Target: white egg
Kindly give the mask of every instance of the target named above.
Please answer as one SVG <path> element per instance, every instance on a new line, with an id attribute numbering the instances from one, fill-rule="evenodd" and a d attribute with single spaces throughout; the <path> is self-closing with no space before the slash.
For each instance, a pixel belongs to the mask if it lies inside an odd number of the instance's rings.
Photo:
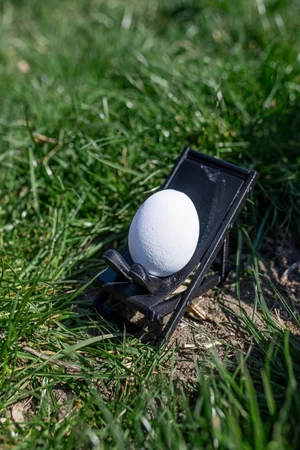
<path id="1" fill-rule="evenodd" d="M 142 264 L 150 274 L 160 277 L 165 277 L 174 274 L 185 266 L 189 261 L 193 255 L 198 242 L 200 229 L 199 218 L 195 207 L 191 199 L 185 193 L 170 189 L 165 189 L 154 194 L 145 201 L 138 210 L 133 219 L 129 230 L 128 243 L 130 253 L 134 262 Z"/>

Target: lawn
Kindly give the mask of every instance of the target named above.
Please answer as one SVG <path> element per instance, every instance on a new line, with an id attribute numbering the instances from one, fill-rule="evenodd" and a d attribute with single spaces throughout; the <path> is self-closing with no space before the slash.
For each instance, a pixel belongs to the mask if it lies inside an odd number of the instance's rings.
<path id="1" fill-rule="evenodd" d="M 30 0 L 5 0 L 0 3 L 0 234 L 1 267 L 0 306 L 0 449 L 183 449 L 277 450 L 298 448 L 300 436 L 300 290 L 299 286 L 300 104 L 299 2 L 295 0 L 245 0 L 232 3 L 224 0 Z M 223 288 L 214 290 L 198 301 L 203 317 L 197 321 L 185 316 L 171 345 L 159 350 L 104 321 L 91 307 L 97 290 L 95 279 L 104 268 L 102 253 L 112 246 L 121 250 L 125 246 L 129 224 L 142 201 L 160 186 L 187 142 L 195 149 L 257 171 L 261 176 L 233 230 L 230 257 L 236 267 Z"/>

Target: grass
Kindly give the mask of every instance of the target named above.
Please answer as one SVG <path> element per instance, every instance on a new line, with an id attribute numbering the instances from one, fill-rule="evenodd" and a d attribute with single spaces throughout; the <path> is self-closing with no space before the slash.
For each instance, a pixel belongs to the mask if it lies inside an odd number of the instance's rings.
<path id="1" fill-rule="evenodd" d="M 0 42 L 0 143 L 1 147 L 0 200 L 1 227 L 0 344 L 0 448 L 33 449 L 176 448 L 241 449 L 296 449 L 299 438 L 299 318 L 291 311 L 290 302 L 259 272 L 260 251 L 267 236 L 276 244 L 284 236 L 300 237 L 299 217 L 299 77 L 298 2 L 281 0 L 245 0 L 233 5 L 222 0 L 105 1 L 93 0 L 37 1 L 7 0 L 1 3 Z M 254 316 L 249 318 L 242 305 L 238 314 L 231 311 L 251 342 L 248 352 L 237 351 L 225 342 L 226 356 L 222 362 L 214 351 L 195 354 L 195 377 L 184 383 L 175 377 L 179 355 L 175 349 L 156 351 L 102 321 L 88 307 L 92 300 L 80 297 L 104 266 L 100 257 L 103 250 L 113 245 L 122 247 L 133 215 L 142 200 L 163 181 L 186 142 L 207 153 L 258 170 L 260 174 L 259 182 L 241 215 L 236 240 L 238 251 L 238 273 L 243 274 L 239 256 L 246 251 L 249 265 L 243 276 L 253 279 L 256 294 L 253 298 Z M 291 330 L 270 313 L 265 296 L 264 282 L 295 322 Z M 16 423 L 10 418 L 9 407 L 30 404 L 30 412 Z M 49 357 L 47 361 L 27 351 L 27 347 Z M 257 328 L 256 315 L 262 316 L 263 328 Z M 57 399 L 57 392 L 63 394 L 63 407 Z"/>

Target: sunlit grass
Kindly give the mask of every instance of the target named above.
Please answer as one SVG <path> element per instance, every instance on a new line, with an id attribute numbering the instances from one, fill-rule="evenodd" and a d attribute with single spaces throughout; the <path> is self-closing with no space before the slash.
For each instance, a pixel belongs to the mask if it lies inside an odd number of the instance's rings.
<path id="1" fill-rule="evenodd" d="M 298 2 L 244 0 L 233 4 L 220 0 L 211 1 L 175 0 L 151 1 L 91 0 L 52 2 L 9 0 L 1 4 L 0 44 L 0 243 L 1 247 L 0 360 L 0 448 L 98 449 L 107 448 L 151 448 L 274 449 L 297 448 L 299 433 L 300 396 L 297 392 L 299 381 L 299 318 L 291 309 L 290 302 L 259 269 L 260 251 L 266 235 L 275 241 L 290 233 L 299 238 L 299 77 Z M 241 302 L 239 312 L 228 310 L 251 344 L 245 354 L 222 341 L 226 356 L 222 362 L 212 350 L 195 354 L 195 376 L 188 382 L 174 381 L 178 354 L 175 349 L 157 351 L 101 320 L 89 307 L 92 303 L 92 280 L 104 267 L 100 254 L 110 246 L 123 247 L 131 218 L 143 199 L 163 182 L 178 155 L 187 142 L 196 149 L 259 171 L 259 181 L 239 219 L 238 230 L 233 236 L 237 265 L 237 296 L 239 300 L 240 276 L 251 277 L 254 283 L 253 316 L 249 318 Z M 270 313 L 265 297 L 262 279 L 292 318 L 295 328 L 291 330 Z M 10 409 L 17 402 L 31 407 L 18 425 L 11 420 Z M 242 251 L 248 254 L 245 273 L 241 261 Z M 57 390 L 64 392 L 63 409 L 57 397 Z M 257 315 L 264 326 L 257 326 Z"/>

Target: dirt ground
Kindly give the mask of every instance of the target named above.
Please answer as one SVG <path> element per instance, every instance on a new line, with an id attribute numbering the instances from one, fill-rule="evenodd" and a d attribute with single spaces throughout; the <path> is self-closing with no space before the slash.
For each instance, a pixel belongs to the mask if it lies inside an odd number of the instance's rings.
<path id="1" fill-rule="evenodd" d="M 183 379 L 189 379 L 195 375 L 195 369 L 194 360 L 198 358 L 199 353 L 205 353 L 209 349 L 214 348 L 220 359 L 226 354 L 230 358 L 230 352 L 234 353 L 239 349 L 246 351 L 251 343 L 250 337 L 240 325 L 240 321 L 235 315 L 240 316 L 240 306 L 248 316 L 255 319 L 255 323 L 262 330 L 263 326 L 258 310 L 254 315 L 254 300 L 256 296 L 254 278 L 249 275 L 243 277 L 240 281 L 240 299 L 238 300 L 236 281 L 236 273 L 232 272 L 221 288 L 212 290 L 193 301 L 200 316 L 196 319 L 193 314 L 187 313 L 172 337 L 172 342 L 177 344 L 179 348 L 178 355 L 179 360 L 176 369 L 176 375 Z M 280 244 L 276 246 L 273 240 L 267 239 L 261 252 L 264 262 L 260 261 L 259 265 L 261 286 L 263 295 L 271 314 L 276 318 L 283 328 L 288 328 L 295 334 L 300 335 L 300 330 L 294 326 L 292 319 L 275 293 L 271 283 L 274 285 L 288 304 L 295 315 L 300 315 L 300 251 L 296 246 L 295 240 L 290 236 L 281 240 Z M 233 348 L 228 350 L 228 343 Z M 196 323 L 197 329 L 193 328 Z M 244 255 L 245 260 L 248 255 Z"/>

